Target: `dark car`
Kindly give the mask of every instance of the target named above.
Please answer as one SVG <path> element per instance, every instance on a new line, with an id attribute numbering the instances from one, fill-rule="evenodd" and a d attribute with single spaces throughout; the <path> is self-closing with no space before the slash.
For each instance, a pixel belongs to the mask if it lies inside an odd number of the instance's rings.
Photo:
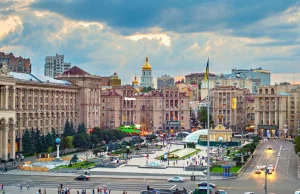
<path id="1" fill-rule="evenodd" d="M 81 180 L 86 181 L 90 179 L 90 177 L 85 175 L 82 175 L 75 177 L 74 180 Z"/>

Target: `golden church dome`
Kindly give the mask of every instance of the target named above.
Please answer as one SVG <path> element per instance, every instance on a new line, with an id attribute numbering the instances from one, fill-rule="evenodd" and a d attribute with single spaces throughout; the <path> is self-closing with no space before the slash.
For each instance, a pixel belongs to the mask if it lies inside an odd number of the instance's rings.
<path id="1" fill-rule="evenodd" d="M 152 66 L 148 63 L 148 57 L 146 57 L 146 61 L 144 65 L 142 66 L 142 70 L 152 70 Z"/>
<path id="2" fill-rule="evenodd" d="M 137 77 L 135 76 L 134 80 L 132 82 L 133 85 L 138 85 Z"/>

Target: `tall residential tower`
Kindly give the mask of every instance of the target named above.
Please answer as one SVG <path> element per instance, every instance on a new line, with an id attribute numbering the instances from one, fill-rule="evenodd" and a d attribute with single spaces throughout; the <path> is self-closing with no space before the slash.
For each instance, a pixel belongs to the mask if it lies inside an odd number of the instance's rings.
<path id="1" fill-rule="evenodd" d="M 50 77 L 55 78 L 55 76 L 62 74 L 66 71 L 70 69 L 71 69 L 71 63 L 64 62 L 64 55 L 55 54 L 57 55 L 55 56 L 46 56 L 45 61 L 45 76 L 49 76 Z"/>

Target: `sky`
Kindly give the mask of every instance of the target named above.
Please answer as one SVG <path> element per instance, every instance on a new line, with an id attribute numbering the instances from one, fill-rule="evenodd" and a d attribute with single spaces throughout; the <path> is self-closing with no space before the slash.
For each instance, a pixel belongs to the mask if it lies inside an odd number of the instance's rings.
<path id="1" fill-rule="evenodd" d="M 229 74 L 232 68 L 242 68 L 246 69 L 260 67 L 272 71 L 271 83 L 287 81 L 300 84 L 300 1 L 294 0 L 250 0 L 246 1 L 236 0 L 162 0 L 110 0 L 106 1 L 90 0 L 0 0 L 0 51 L 31 59 L 33 73 L 43 74 L 44 70 L 45 56 L 52 56 L 57 53 L 65 55 L 65 61 L 70 62 L 92 74 L 102 76 L 108 76 L 116 72 L 122 79 L 123 84 L 129 84 L 135 75 L 140 78 L 141 68 L 145 61 L 145 57 L 149 56 L 149 62 L 153 68 L 152 74 L 156 77 L 166 74 L 178 77 L 191 73 L 204 71 L 208 57 L 210 58 L 210 72 Z"/>

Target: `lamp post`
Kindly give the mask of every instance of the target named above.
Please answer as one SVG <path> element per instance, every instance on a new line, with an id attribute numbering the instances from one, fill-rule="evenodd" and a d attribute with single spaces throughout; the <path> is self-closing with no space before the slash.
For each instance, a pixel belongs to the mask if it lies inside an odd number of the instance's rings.
<path id="1" fill-rule="evenodd" d="M 268 169 L 268 165 L 271 159 L 275 157 L 281 157 L 280 154 L 281 149 L 280 149 L 277 156 L 275 156 L 273 155 L 277 152 L 274 152 L 267 160 L 265 166 L 265 184 L 264 186 L 265 194 L 268 194 L 267 187 L 268 189 L 267 184 L 267 179 L 268 171 L 267 167 Z M 288 149 L 286 149 L 281 150 L 284 151 Z"/>
<path id="2" fill-rule="evenodd" d="M 297 123 L 298 123 L 297 128 L 298 132 L 298 136 L 300 136 L 300 120 L 298 120 Z"/>

